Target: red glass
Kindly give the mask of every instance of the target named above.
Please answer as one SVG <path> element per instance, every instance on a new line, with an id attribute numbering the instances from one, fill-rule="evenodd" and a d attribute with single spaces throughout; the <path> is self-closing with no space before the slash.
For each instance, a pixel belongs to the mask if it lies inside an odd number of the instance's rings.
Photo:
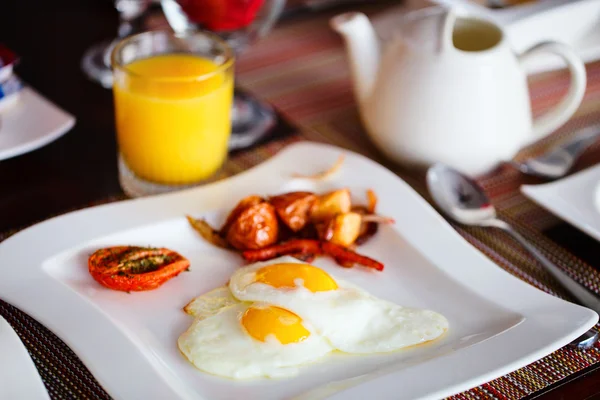
<path id="1" fill-rule="evenodd" d="M 197 24 L 201 25 L 207 29 L 218 32 L 223 31 L 231 31 L 245 28 L 253 22 L 265 0 L 177 0 L 181 7 L 191 21 Z"/>

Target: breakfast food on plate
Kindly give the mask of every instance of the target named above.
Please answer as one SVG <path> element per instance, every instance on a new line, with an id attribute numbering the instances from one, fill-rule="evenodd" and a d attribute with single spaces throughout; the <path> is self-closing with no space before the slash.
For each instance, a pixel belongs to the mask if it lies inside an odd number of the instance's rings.
<path id="1" fill-rule="evenodd" d="M 291 254 L 308 263 L 314 256 L 321 255 L 328 255 L 334 258 L 338 264 L 344 267 L 351 267 L 355 264 L 357 264 L 380 271 L 384 270 L 384 265 L 380 262 L 330 242 L 307 239 L 295 239 L 284 243 L 257 250 L 249 250 L 242 253 L 244 259 L 251 262 L 268 260 L 282 256 Z M 309 257 L 301 257 L 306 255 Z"/>
<path id="2" fill-rule="evenodd" d="M 311 209 L 317 200 L 317 196 L 308 192 L 293 192 L 271 197 L 269 200 L 281 221 L 294 232 L 297 232 L 304 228 L 309 221 L 308 218 Z"/>
<path id="3" fill-rule="evenodd" d="M 368 257 L 356 253 L 353 248 L 368 241 L 377 232 L 379 223 L 393 223 L 392 219 L 380 216 L 375 213 L 377 198 L 372 190 L 367 191 L 368 205 L 352 205 L 350 190 L 343 188 L 320 195 L 310 192 L 302 191 L 285 193 L 266 198 L 255 195 L 244 197 L 229 214 L 221 229 L 212 228 L 205 220 L 187 217 L 192 227 L 205 239 L 216 246 L 229 248 L 242 252 L 242 256 L 249 261 L 262 261 L 285 255 L 291 255 L 308 262 L 316 256 L 325 255 L 333 257 L 337 263 L 345 267 L 351 267 L 356 264 L 383 271 L 383 264 Z"/>
<path id="4" fill-rule="evenodd" d="M 228 286 L 218 288 L 193 300 L 183 310 L 196 318 L 188 330 L 179 337 L 178 346 L 187 359 L 199 369 L 213 374 L 236 379 L 291 376 L 298 372 L 297 367 L 317 360 L 334 350 L 352 354 L 386 353 L 433 340 L 441 336 L 448 328 L 448 322 L 443 316 L 432 311 L 403 307 L 375 297 L 358 287 L 336 278 L 319 268 L 299 261 L 292 257 L 283 257 L 266 262 L 252 264 L 238 270 L 231 276 Z"/>
<path id="5" fill-rule="evenodd" d="M 190 262 L 179 254 L 169 249 L 129 246 L 116 246 L 97 250 L 88 259 L 89 272 L 95 280 L 107 288 L 123 291 L 142 291 L 156 289 L 168 280 L 176 276 L 183 271 L 189 268 Z"/>
<path id="6" fill-rule="evenodd" d="M 248 305 L 240 303 L 221 310 L 215 315 L 202 319 L 196 319 L 190 327 L 178 340 L 180 350 L 190 362 L 203 371 L 216 375 L 236 379 L 244 379 L 264 377 L 276 378 L 294 375 L 295 371 L 292 367 L 315 361 L 331 351 L 332 347 L 320 336 L 311 331 L 298 316 L 281 308 L 258 305 Z M 268 333 L 268 338 L 264 337 L 264 333 Z"/>
<path id="7" fill-rule="evenodd" d="M 278 237 L 278 223 L 274 207 L 269 203 L 264 200 L 259 203 L 242 209 L 235 219 L 224 233 L 229 244 L 238 249 L 258 249 L 275 243 Z"/>

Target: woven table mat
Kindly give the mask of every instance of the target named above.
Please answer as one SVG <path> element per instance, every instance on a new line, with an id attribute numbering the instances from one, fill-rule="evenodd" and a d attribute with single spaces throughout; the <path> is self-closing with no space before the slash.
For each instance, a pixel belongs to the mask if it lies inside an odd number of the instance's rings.
<path id="1" fill-rule="evenodd" d="M 236 174 L 265 160 L 292 142 L 306 140 L 331 143 L 363 154 L 376 160 L 394 171 L 426 197 L 423 174 L 397 168 L 384 160 L 369 141 L 360 124 L 352 93 L 348 69 L 340 40 L 328 27 L 328 15 L 315 18 L 286 22 L 257 44 L 239 61 L 239 79 L 243 86 L 276 106 L 281 113 L 299 128 L 299 133 L 236 155 L 228 161 L 223 171 L 223 177 Z M 79 398 L 106 399 L 110 398 L 77 357 L 61 340 L 36 321 L 5 302 L 0 301 L 0 313 L 13 327 L 25 344 L 50 394 L 53 399 Z M 541 232 L 559 222 L 552 215 L 525 199 L 517 189 L 524 183 L 537 183 L 535 179 L 524 177 L 509 167 L 504 166 L 481 179 L 502 217 L 513 224 L 547 256 L 576 279 L 594 291 L 600 291 L 600 275 L 597 271 L 544 236 Z M 453 397 L 457 399 L 521 399 L 600 361 L 600 347 L 586 351 L 564 348 L 522 369 Z M 531 256 L 505 235 L 492 229 L 456 227 L 461 234 L 505 270 L 541 289 L 560 297 L 567 298 L 554 284 L 551 278 Z M 600 122 L 600 62 L 588 66 L 588 88 L 585 99 L 576 116 L 555 134 L 524 150 L 517 156 L 522 158 L 536 154 L 567 137 L 577 128 Z M 539 115 L 557 102 L 569 85 L 568 75 L 561 71 L 534 76 L 530 82 L 534 114 Z M 596 144 L 582 159 L 577 168 L 584 168 L 600 160 L 600 145 Z M 14 232 L 0 234 L 1 241 Z M 118 197 L 102 200 L 108 202 L 123 199 Z"/>

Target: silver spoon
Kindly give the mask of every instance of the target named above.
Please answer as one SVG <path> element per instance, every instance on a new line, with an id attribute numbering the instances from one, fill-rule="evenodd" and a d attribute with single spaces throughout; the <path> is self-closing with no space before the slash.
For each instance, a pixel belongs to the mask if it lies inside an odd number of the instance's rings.
<path id="1" fill-rule="evenodd" d="M 566 291 L 582 305 L 591 309 L 600 314 L 600 297 L 591 292 L 574 280 L 548 259 L 525 238 L 504 221 L 497 218 L 496 211 L 483 190 L 476 182 L 453 169 L 442 164 L 436 164 L 427 171 L 427 184 L 430 193 L 438 207 L 448 216 L 458 222 L 467 225 L 486 227 L 494 227 L 502 230 L 510 235 L 532 254 Z M 593 346 L 598 339 L 598 332 L 591 330 L 570 344 L 574 346 L 586 348 Z"/>
<path id="2" fill-rule="evenodd" d="M 523 162 L 510 162 L 513 166 L 525 174 L 532 175 L 549 179 L 557 179 L 563 177 L 573 166 L 580 155 L 595 142 L 600 135 L 600 125 L 596 125 L 581 129 L 569 140 L 548 152 L 538 157 L 527 160 Z"/>

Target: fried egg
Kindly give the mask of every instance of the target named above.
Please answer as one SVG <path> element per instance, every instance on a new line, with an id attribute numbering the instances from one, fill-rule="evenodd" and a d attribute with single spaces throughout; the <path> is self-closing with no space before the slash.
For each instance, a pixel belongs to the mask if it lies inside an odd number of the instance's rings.
<path id="1" fill-rule="evenodd" d="M 320 268 L 301 262 L 291 257 L 283 257 L 266 262 L 253 264 L 235 271 L 230 280 L 229 288 L 234 298 L 247 302 L 260 302 L 273 305 L 290 311 L 311 324 L 317 333 L 326 339 L 332 347 L 343 352 L 355 354 L 362 354 L 388 352 L 433 340 L 441 336 L 448 328 L 448 322 L 445 317 L 433 311 L 404 307 L 375 297 L 356 286 L 333 277 Z"/>
<path id="2" fill-rule="evenodd" d="M 188 314 L 199 319 L 203 319 L 217 314 L 228 307 L 240 303 L 231 293 L 231 292 L 227 286 L 223 286 L 206 293 L 192 300 L 184 307 L 184 311 Z"/>
<path id="3" fill-rule="evenodd" d="M 224 288 L 219 288 L 206 296 L 202 296 L 186 306 L 186 313 L 197 313 L 197 317 L 188 330 L 178 338 L 178 348 L 190 362 L 200 370 L 216 375 L 236 379 L 245 379 L 265 377 L 274 378 L 293 376 L 298 372 L 297 366 L 316 361 L 331 351 L 332 347 L 321 336 L 314 333 L 314 328 L 291 311 L 271 305 L 259 303 L 237 303 L 226 296 L 222 298 Z"/>
<path id="4" fill-rule="evenodd" d="M 264 377 L 275 378 L 297 375 L 299 366 L 317 361 L 334 350 L 354 354 L 386 353 L 439 338 L 448 328 L 448 320 L 434 311 L 403 307 L 375 297 L 355 285 L 333 277 L 324 270 L 289 257 L 283 257 L 268 262 L 252 264 L 233 273 L 227 286 L 217 288 L 193 300 L 184 307 L 185 312 L 195 317 L 195 321 L 178 340 L 179 349 L 189 361 L 199 369 L 212 374 L 235 379 L 247 379 Z"/>

